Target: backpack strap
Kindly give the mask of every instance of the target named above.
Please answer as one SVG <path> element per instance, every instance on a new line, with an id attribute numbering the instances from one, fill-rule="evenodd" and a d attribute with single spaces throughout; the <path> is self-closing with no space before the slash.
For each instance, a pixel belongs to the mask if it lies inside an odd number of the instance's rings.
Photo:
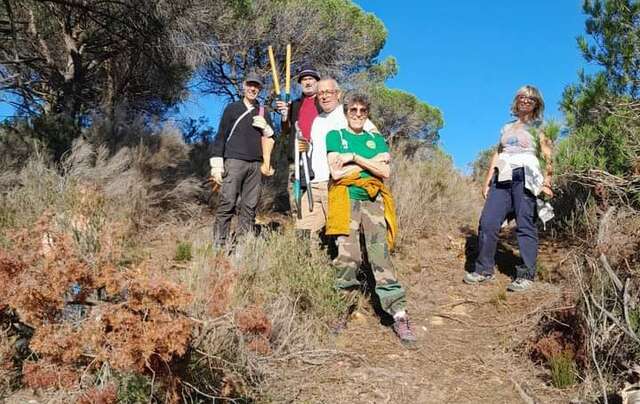
<path id="1" fill-rule="evenodd" d="M 227 138 L 226 143 L 228 143 L 233 135 L 237 126 L 242 119 L 248 114 L 255 109 L 254 108 L 253 106 L 247 109 L 247 111 L 246 111 L 237 118 Z"/>

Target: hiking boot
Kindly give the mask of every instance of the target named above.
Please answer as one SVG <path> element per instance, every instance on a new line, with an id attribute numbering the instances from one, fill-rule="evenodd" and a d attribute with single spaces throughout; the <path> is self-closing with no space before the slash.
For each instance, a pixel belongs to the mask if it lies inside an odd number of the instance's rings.
<path id="1" fill-rule="evenodd" d="M 507 286 L 507 290 L 513 292 L 523 292 L 527 290 L 533 285 L 533 281 L 530 280 L 525 278 L 517 278 Z"/>
<path id="2" fill-rule="evenodd" d="M 496 278 L 494 274 L 482 274 L 475 272 L 467 272 L 463 278 L 463 282 L 467 284 L 478 284 L 492 281 Z"/>
<path id="3" fill-rule="evenodd" d="M 403 344 L 411 344 L 416 342 L 417 338 L 414 332 L 411 327 L 408 317 L 405 315 L 394 320 L 393 328 L 396 334 L 400 339 Z"/>

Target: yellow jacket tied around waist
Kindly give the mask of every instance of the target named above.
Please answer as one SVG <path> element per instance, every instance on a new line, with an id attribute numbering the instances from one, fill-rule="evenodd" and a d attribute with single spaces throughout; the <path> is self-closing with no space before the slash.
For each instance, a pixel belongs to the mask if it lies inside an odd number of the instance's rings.
<path id="1" fill-rule="evenodd" d="M 350 230 L 350 214 L 351 210 L 350 199 L 348 191 L 348 186 L 352 185 L 360 187 L 364 189 L 372 199 L 381 193 L 384 206 L 384 215 L 387 226 L 387 234 L 386 238 L 389 249 L 393 249 L 394 244 L 397 233 L 397 221 L 395 211 L 395 204 L 390 191 L 381 180 L 375 177 L 359 178 L 360 173 L 353 173 L 330 184 L 328 199 L 328 204 L 329 208 L 326 226 L 326 235 L 348 235 Z"/>

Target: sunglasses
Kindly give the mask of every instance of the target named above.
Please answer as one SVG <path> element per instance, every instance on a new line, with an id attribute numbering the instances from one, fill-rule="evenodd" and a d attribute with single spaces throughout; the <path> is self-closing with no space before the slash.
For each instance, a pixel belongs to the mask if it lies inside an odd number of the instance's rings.
<path id="1" fill-rule="evenodd" d="M 522 96 L 518 96 L 518 101 L 523 101 L 531 103 L 536 103 L 538 102 L 537 98 L 528 96 L 520 95 Z"/>
<path id="2" fill-rule="evenodd" d="M 354 107 L 350 107 L 349 109 L 348 107 L 348 114 L 351 116 L 355 116 L 359 114 L 362 115 L 367 115 L 368 113 L 368 109 L 363 107 L 363 108 Z"/>

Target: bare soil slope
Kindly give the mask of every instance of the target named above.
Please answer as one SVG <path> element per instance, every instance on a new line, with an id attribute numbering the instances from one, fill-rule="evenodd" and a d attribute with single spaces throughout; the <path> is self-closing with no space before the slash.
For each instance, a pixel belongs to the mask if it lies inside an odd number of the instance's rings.
<path id="1" fill-rule="evenodd" d="M 528 345 L 535 334 L 535 326 L 541 315 L 562 307 L 564 301 L 562 287 L 539 281 L 528 293 L 516 294 L 504 292 L 511 278 L 503 272 L 489 285 L 468 286 L 462 283 L 462 277 L 474 254 L 475 237 L 473 232 L 462 230 L 456 234 L 422 240 L 410 251 L 403 251 L 395 257 L 401 280 L 408 288 L 409 310 L 420 341 L 410 350 L 400 344 L 390 328 L 382 324 L 365 298 L 352 317 L 347 330 L 335 340 L 336 358 L 320 363 L 289 363 L 283 367 L 278 396 L 265 399 L 273 401 L 320 403 L 497 403 L 569 402 L 580 394 L 577 390 L 559 390 L 551 387 L 548 371 L 533 364 L 528 355 Z M 566 252 L 542 244 L 540 263 L 550 273 L 556 273 Z M 514 239 L 512 235 L 499 247 L 498 266 L 501 271 L 509 271 L 516 259 L 513 250 Z"/>

